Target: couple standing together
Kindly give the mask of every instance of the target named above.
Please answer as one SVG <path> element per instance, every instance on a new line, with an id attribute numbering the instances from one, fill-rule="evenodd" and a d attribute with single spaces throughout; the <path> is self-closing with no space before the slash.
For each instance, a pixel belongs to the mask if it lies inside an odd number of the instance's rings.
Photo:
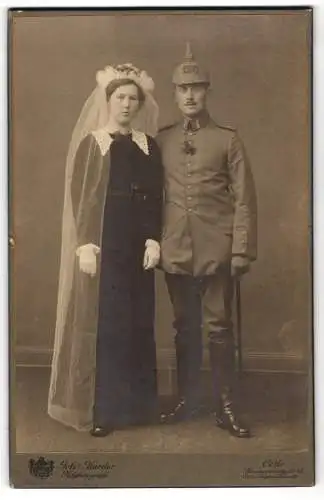
<path id="1" fill-rule="evenodd" d="M 157 131 L 158 107 L 152 95 L 154 84 L 150 77 L 130 64 L 108 67 L 97 73 L 97 86 L 86 102 L 74 130 L 67 157 L 61 257 L 56 327 L 48 405 L 50 417 L 78 430 L 90 430 L 92 435 L 100 437 L 125 426 L 149 423 L 156 419 L 157 405 L 156 350 L 154 335 L 154 268 L 158 265 L 163 269 L 174 313 L 175 341 L 179 401 L 177 406 L 158 418 L 163 423 L 172 423 L 197 416 L 200 404 L 200 378 L 203 344 L 208 344 L 212 377 L 215 424 L 238 437 L 247 437 L 251 434 L 238 417 L 235 402 L 235 355 L 231 316 L 233 279 L 245 273 L 256 256 L 256 205 L 253 179 L 242 143 L 233 129 L 217 125 L 208 114 L 206 103 L 210 82 L 208 74 L 197 64 L 188 45 L 184 61 L 175 69 L 173 77 L 175 100 L 183 116 L 178 123 Z"/>

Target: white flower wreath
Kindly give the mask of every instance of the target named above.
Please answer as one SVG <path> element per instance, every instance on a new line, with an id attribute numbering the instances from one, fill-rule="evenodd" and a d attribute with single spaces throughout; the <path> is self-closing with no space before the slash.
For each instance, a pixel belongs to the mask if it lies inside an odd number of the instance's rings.
<path id="1" fill-rule="evenodd" d="M 146 71 L 142 71 L 130 63 L 120 65 L 116 66 L 107 66 L 102 70 L 98 71 L 96 75 L 97 85 L 105 89 L 111 81 L 125 78 L 129 78 L 142 88 L 145 93 L 149 92 L 152 93 L 154 89 L 154 82 L 152 78 L 148 75 Z"/>

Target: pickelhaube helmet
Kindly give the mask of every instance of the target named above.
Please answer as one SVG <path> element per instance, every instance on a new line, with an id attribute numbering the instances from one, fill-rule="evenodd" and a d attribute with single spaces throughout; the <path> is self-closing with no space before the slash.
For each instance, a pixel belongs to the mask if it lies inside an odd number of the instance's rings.
<path id="1" fill-rule="evenodd" d="M 193 56 L 190 44 L 191 43 L 187 42 L 186 47 L 186 51 L 185 55 L 184 62 L 177 66 L 173 74 L 173 80 L 172 80 L 175 85 L 181 85 L 190 84 L 201 83 L 210 84 L 210 78 L 208 72 L 198 65 Z"/>

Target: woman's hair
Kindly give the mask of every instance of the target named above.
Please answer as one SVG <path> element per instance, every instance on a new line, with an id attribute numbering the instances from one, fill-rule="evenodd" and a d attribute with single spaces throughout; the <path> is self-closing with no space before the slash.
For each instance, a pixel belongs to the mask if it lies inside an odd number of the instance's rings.
<path id="1" fill-rule="evenodd" d="M 106 90 L 106 94 L 107 102 L 108 102 L 111 96 L 116 89 L 122 86 L 131 84 L 136 86 L 138 90 L 138 97 L 140 106 L 144 103 L 145 99 L 145 95 L 144 92 L 141 87 L 132 80 L 133 79 L 127 78 L 120 78 L 122 79 L 117 79 L 112 81 L 107 85 Z"/>

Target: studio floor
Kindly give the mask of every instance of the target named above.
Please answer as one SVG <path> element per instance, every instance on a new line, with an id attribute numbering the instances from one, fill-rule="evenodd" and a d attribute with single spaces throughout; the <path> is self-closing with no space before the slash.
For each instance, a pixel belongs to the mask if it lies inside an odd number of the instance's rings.
<path id="1" fill-rule="evenodd" d="M 255 373 L 245 374 L 242 383 L 243 398 L 242 414 L 251 427 L 253 434 L 251 439 L 238 439 L 215 427 L 211 416 L 207 415 L 197 420 L 176 425 L 143 427 L 120 430 L 104 438 L 95 439 L 87 433 L 79 433 L 62 425 L 48 417 L 46 410 L 49 370 L 45 368 L 18 367 L 16 371 L 16 390 L 14 395 L 12 409 L 16 422 L 16 443 L 17 451 L 23 453 L 69 452 L 178 453 L 199 454 L 227 453 L 232 454 L 261 453 L 265 451 L 303 451 L 308 449 L 311 423 L 311 412 L 307 410 L 307 381 L 303 375 L 268 374 L 259 374 Z M 170 400 L 162 398 L 161 407 L 170 404 Z"/>

